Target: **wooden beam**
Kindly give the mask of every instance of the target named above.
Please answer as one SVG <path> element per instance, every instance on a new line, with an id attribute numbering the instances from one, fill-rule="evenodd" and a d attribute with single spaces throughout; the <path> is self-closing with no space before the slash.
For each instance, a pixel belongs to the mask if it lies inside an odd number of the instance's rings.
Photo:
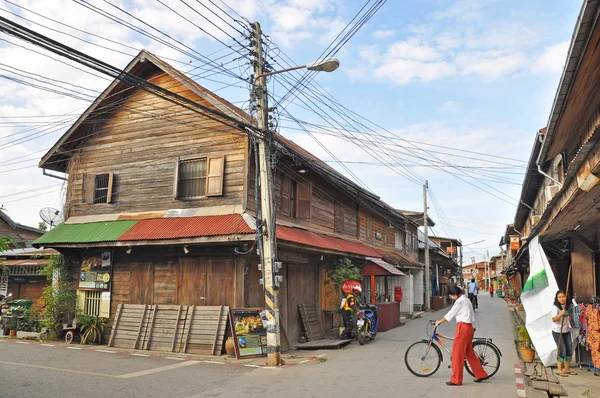
<path id="1" fill-rule="evenodd" d="M 578 231 L 572 230 L 571 233 L 576 237 L 586 246 L 595 252 L 599 251 L 598 246 L 597 244 L 588 239 L 580 233 Z"/>
<path id="2" fill-rule="evenodd" d="M 174 352 L 177 336 L 178 329 L 180 317 L 181 315 L 182 307 L 183 306 L 179 305 L 178 311 L 175 323 L 174 332 L 171 349 L 171 352 Z"/>
<path id="3" fill-rule="evenodd" d="M 216 355 L 215 352 L 216 344 L 218 339 L 220 324 L 222 313 L 223 306 L 219 306 L 219 313 L 217 318 L 217 322 L 216 326 L 214 344 L 213 342 L 212 351 L 212 355 Z"/>
<path id="4" fill-rule="evenodd" d="M 156 313 L 158 308 L 158 305 L 153 305 L 151 306 L 153 310 L 151 313 L 151 317 L 147 331 L 147 337 L 145 340 L 143 349 L 148 351 L 148 348 L 153 329 L 155 318 Z"/>
<path id="5" fill-rule="evenodd" d="M 187 322 L 186 321 L 187 330 L 185 338 L 183 353 L 187 352 L 188 342 L 189 344 L 190 332 L 191 328 L 193 324 L 193 319 L 196 307 L 197 306 L 188 306 L 188 314 L 191 307 L 191 313 Z"/>
<path id="6" fill-rule="evenodd" d="M 108 344 L 109 348 L 113 346 L 117 328 L 121 313 L 122 304 L 119 304 L 118 307 L 117 311 L 111 332 Z"/>
<path id="7" fill-rule="evenodd" d="M 146 303 L 144 306 L 144 311 L 143 309 L 142 315 L 140 319 L 140 324 L 138 329 L 138 333 L 136 339 L 134 343 L 133 349 L 136 349 L 140 339 L 141 333 L 143 326 L 145 315 L 148 306 Z M 119 304 L 119 308 L 121 305 L 122 304 Z"/>

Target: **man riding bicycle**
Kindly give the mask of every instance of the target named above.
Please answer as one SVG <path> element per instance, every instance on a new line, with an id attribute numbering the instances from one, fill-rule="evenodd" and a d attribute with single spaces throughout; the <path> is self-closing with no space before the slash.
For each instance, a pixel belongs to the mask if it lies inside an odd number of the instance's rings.
<path id="1" fill-rule="evenodd" d="M 475 282 L 475 278 L 472 278 L 470 283 L 468 285 L 468 297 L 471 302 L 473 306 L 473 308 L 478 308 L 478 302 L 477 297 L 479 290 L 478 286 Z"/>

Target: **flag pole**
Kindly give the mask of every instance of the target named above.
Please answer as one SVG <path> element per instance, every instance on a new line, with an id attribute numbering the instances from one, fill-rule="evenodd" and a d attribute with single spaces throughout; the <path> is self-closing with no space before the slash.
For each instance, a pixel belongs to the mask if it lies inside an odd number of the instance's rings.
<path id="1" fill-rule="evenodd" d="M 560 348 L 562 340 L 562 336 L 563 332 L 562 333 L 565 318 L 563 316 L 561 319 L 561 326 L 560 331 L 559 340 L 557 348 L 557 363 L 560 353 Z M 572 268 L 572 262 L 569 266 L 567 285 L 566 284 L 565 295 L 567 300 L 568 300 L 569 295 L 569 289 L 571 276 Z M 568 301 L 567 301 L 563 309 L 569 308 L 568 307 Z"/>

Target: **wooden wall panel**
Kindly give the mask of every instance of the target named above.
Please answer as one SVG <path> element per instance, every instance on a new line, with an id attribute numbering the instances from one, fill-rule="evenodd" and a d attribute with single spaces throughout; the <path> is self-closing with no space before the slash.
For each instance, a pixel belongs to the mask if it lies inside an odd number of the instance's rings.
<path id="1" fill-rule="evenodd" d="M 287 331 L 289 341 L 297 341 L 303 332 L 303 327 L 298 308 L 298 304 L 303 303 L 315 305 L 320 309 L 318 281 L 319 283 L 319 267 L 315 266 L 307 265 L 287 264 Z"/>
<path id="2" fill-rule="evenodd" d="M 246 281 L 245 288 L 247 292 L 247 298 L 246 307 L 252 308 L 256 307 L 265 308 L 265 300 L 264 289 L 262 285 L 260 285 L 259 281 L 262 277 L 262 273 L 258 268 L 258 261 L 250 261 L 249 264 L 248 273 L 246 276 Z"/>
<path id="3" fill-rule="evenodd" d="M 235 302 L 234 298 L 235 292 L 235 259 L 207 259 L 206 264 L 207 290 L 207 305 L 221 305 L 232 306 Z"/>
<path id="4" fill-rule="evenodd" d="M 590 252 L 571 252 L 572 273 L 571 277 L 572 279 L 573 293 L 570 295 L 585 296 L 596 296 L 596 282 L 594 253 Z"/>
<path id="5" fill-rule="evenodd" d="M 130 294 L 131 272 L 128 263 L 115 261 L 113 265 L 112 274 L 113 272 L 112 279 L 111 306 L 111 316 L 115 315 L 119 304 L 128 304 L 130 299 Z"/>
<path id="6" fill-rule="evenodd" d="M 187 258 L 181 257 L 179 260 L 179 271 L 177 275 L 178 284 L 177 297 L 177 304 L 182 305 L 207 305 L 206 294 L 206 287 L 207 283 L 206 276 L 206 263 L 205 259 L 199 258 Z"/>
<path id="7" fill-rule="evenodd" d="M 154 263 L 131 263 L 131 270 L 130 298 L 129 303 L 134 304 L 153 304 L 154 298 Z"/>
<path id="8" fill-rule="evenodd" d="M 177 304 L 178 266 L 178 263 L 171 261 L 166 262 L 155 263 L 154 276 L 154 304 L 165 305 L 172 305 Z"/>
<path id="9" fill-rule="evenodd" d="M 244 199 L 244 173 L 246 158 L 245 150 L 247 137 L 237 131 L 178 106 L 139 90 L 132 90 L 126 94 L 132 96 L 103 124 L 94 126 L 83 146 L 71 161 L 69 177 L 69 195 L 67 199 L 70 216 L 90 215 L 132 211 L 145 211 L 236 204 L 242 206 Z M 210 155 L 225 156 L 223 195 L 195 200 L 174 200 L 172 195 L 177 157 L 188 155 L 206 156 Z M 115 180 L 113 188 L 113 204 L 82 204 L 83 184 L 83 174 L 88 173 L 97 173 L 113 172 Z M 157 84 L 205 105 L 210 105 L 167 75 L 152 80 Z"/>

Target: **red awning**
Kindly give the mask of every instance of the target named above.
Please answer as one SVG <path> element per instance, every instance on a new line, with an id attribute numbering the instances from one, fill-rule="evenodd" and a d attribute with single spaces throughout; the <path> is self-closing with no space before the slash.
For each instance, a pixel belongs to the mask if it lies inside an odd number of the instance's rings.
<path id="1" fill-rule="evenodd" d="M 190 238 L 197 237 L 214 236 L 236 234 L 250 234 L 256 232 L 248 226 L 248 225 L 240 214 L 227 214 L 227 215 L 172 218 L 163 218 L 143 220 L 139 221 L 116 240 L 121 241 L 156 240 L 165 239 Z"/>
<path id="2" fill-rule="evenodd" d="M 382 257 L 375 250 L 366 245 L 328 236 L 297 228 L 292 228 L 278 225 L 276 231 L 277 239 L 319 248 L 332 250 L 340 252 L 351 253 L 372 257 Z"/>
<path id="3" fill-rule="evenodd" d="M 401 271 L 394 266 L 379 258 L 368 257 L 367 259 L 372 263 L 367 265 L 361 269 L 361 275 L 365 276 L 368 275 L 384 275 L 405 276 L 406 274 Z M 373 270 L 373 266 L 379 269 L 379 272 Z"/>

